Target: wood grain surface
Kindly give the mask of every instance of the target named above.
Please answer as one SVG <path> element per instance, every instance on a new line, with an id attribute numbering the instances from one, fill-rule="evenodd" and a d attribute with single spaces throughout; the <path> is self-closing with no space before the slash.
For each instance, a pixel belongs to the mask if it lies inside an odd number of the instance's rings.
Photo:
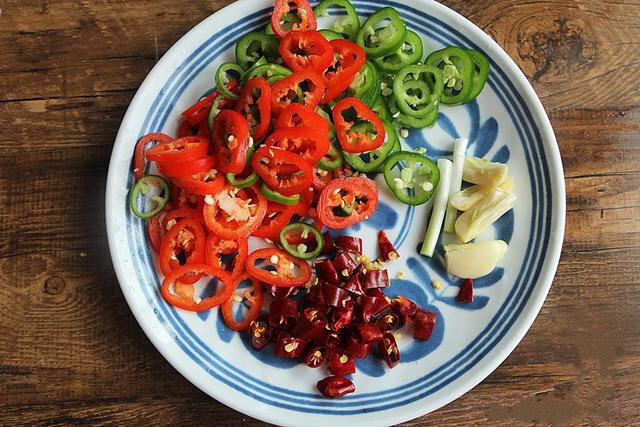
<path id="1" fill-rule="evenodd" d="M 229 0 L 0 0 L 0 331 L 0 424 L 177 424 L 181 425 L 259 423 L 210 399 L 180 376 L 150 344 L 128 309 L 117 282 L 108 253 L 104 220 L 104 190 L 109 157 L 118 126 L 134 93 L 157 59 L 181 36 L 202 19 L 226 5 Z M 640 88 L 640 2 L 629 0 L 447 0 L 443 2 L 467 17 L 493 37 L 523 70 L 541 98 L 553 124 L 563 158 L 567 191 L 567 227 L 563 254 L 549 297 L 529 333 L 504 363 L 482 383 L 461 398 L 435 412 L 407 424 L 473 424 L 588 423 L 624 424 L 640 422 Z"/>

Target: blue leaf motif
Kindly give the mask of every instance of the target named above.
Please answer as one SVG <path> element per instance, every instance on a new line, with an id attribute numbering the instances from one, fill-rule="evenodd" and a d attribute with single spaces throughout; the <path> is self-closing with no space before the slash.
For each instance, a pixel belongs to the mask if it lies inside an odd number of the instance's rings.
<path id="1" fill-rule="evenodd" d="M 385 363 L 376 353 L 374 350 L 371 355 L 365 359 L 357 359 L 356 362 L 357 371 L 369 376 L 374 377 L 380 377 L 384 375 L 387 369 Z"/>
<path id="2" fill-rule="evenodd" d="M 437 315 L 435 327 L 429 340 L 425 341 L 415 340 L 407 347 L 401 349 L 401 363 L 413 362 L 424 357 L 439 347 L 443 340 L 445 329 L 445 320 L 442 314 L 438 308 L 432 305 L 422 305 L 422 307 L 427 310 L 436 313 Z"/>
<path id="3" fill-rule="evenodd" d="M 464 105 L 467 111 L 470 119 L 471 126 L 470 133 L 468 139 L 470 144 L 474 143 L 477 137 L 479 129 L 480 117 L 479 107 L 477 101 L 474 100 Z"/>
<path id="4" fill-rule="evenodd" d="M 503 268 L 495 268 L 492 272 L 485 276 L 474 280 L 474 284 L 473 285 L 474 289 L 479 289 L 488 287 L 492 286 L 500 280 L 501 280 L 504 275 L 505 271 Z"/>
<path id="5" fill-rule="evenodd" d="M 368 226 L 379 230 L 382 229 L 393 229 L 396 225 L 398 221 L 398 214 L 395 210 L 385 203 L 380 201 L 376 210 L 374 214 L 368 219 L 363 223 Z"/>
<path id="6" fill-rule="evenodd" d="M 452 151 L 450 150 L 442 150 L 438 149 L 429 143 L 426 139 L 423 132 L 417 131 L 412 131 L 409 135 L 405 140 L 410 147 L 410 148 L 414 150 L 418 148 L 423 147 L 427 149 L 428 156 L 432 158 L 436 158 L 451 155 Z"/>
<path id="7" fill-rule="evenodd" d="M 436 297 L 435 292 L 431 284 L 431 279 L 429 274 L 422 264 L 415 258 L 411 257 L 407 259 L 407 265 L 409 269 L 419 280 L 423 284 L 423 287 L 430 296 L 430 297 L 434 298 Z"/>
<path id="8" fill-rule="evenodd" d="M 510 243 L 513 235 L 514 229 L 514 222 L 515 218 L 513 210 L 507 212 L 494 223 L 494 227 L 496 228 L 497 239 L 504 240 L 508 245 Z"/>
<path id="9" fill-rule="evenodd" d="M 445 132 L 453 138 L 455 139 L 460 138 L 460 136 L 455 126 L 448 116 L 441 112 L 438 119 L 438 124 L 443 130 Z"/>
<path id="10" fill-rule="evenodd" d="M 510 157 L 510 152 L 509 148 L 505 145 L 500 148 L 496 154 L 492 157 L 491 161 L 493 162 L 506 163 L 509 161 Z"/>
<path id="11" fill-rule="evenodd" d="M 226 343 L 230 342 L 233 337 L 236 333 L 236 332 L 227 327 L 222 317 L 220 310 L 218 310 L 218 315 L 216 319 L 216 330 L 221 340 Z"/>
<path id="12" fill-rule="evenodd" d="M 490 150 L 493 146 L 497 138 L 498 132 L 498 124 L 496 120 L 492 117 L 483 123 L 479 131 L 478 137 L 476 141 L 475 153 L 473 154 L 477 157 L 484 157 Z"/>
<path id="13" fill-rule="evenodd" d="M 197 311 L 197 316 L 202 320 L 204 321 L 207 320 L 210 314 L 211 310 L 206 310 L 198 312 Z"/>

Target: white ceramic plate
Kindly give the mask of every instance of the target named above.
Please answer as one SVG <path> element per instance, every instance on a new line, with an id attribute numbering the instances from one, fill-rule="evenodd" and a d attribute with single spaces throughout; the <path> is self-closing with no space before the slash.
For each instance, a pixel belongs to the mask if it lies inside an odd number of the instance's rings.
<path id="1" fill-rule="evenodd" d="M 415 251 L 426 229 L 427 206 L 413 208 L 397 203 L 381 184 L 381 202 L 377 213 L 365 223 L 345 232 L 365 236 L 366 251 L 375 255 L 376 230 L 383 227 L 400 252 L 401 259 L 391 267 L 391 278 L 400 270 L 406 272 L 403 280 L 394 279 L 390 294 L 402 294 L 439 313 L 436 332 L 426 344 L 403 337 L 399 340 L 403 362 L 391 371 L 373 358 L 360 363 L 353 378 L 358 392 L 337 400 L 324 399 L 315 391 L 315 383 L 327 373 L 273 357 L 270 349 L 257 353 L 248 348 L 246 334 L 233 333 L 224 326 L 217 310 L 199 314 L 182 312 L 167 305 L 158 292 L 160 280 L 144 231 L 144 224 L 130 214 L 126 200 L 132 177 L 130 167 L 135 141 L 142 135 L 156 130 L 175 135 L 180 113 L 213 85 L 213 74 L 221 62 L 233 59 L 233 46 L 244 33 L 264 28 L 271 13 L 272 0 L 241 0 L 214 14 L 186 34 L 155 66 L 134 98 L 123 121 L 112 153 L 107 184 L 106 215 L 110 250 L 117 276 L 133 313 L 152 343 L 177 370 L 210 396 L 239 411 L 270 423 L 294 425 L 387 425 L 409 420 L 441 407 L 474 387 L 500 364 L 523 337 L 536 316 L 549 290 L 559 257 L 564 232 L 565 196 L 562 166 L 554 134 L 539 99 L 518 67 L 495 42 L 468 20 L 439 3 L 427 0 L 379 1 L 353 1 L 361 17 L 384 5 L 398 9 L 410 28 L 423 36 L 426 53 L 450 44 L 483 50 L 491 59 L 492 71 L 488 82 L 479 99 L 465 106 L 443 107 L 436 127 L 412 133 L 402 144 L 412 149 L 424 145 L 433 159 L 449 153 L 454 136 L 470 138 L 469 154 L 507 162 L 515 180 L 518 199 L 515 209 L 504 216 L 482 238 L 498 237 L 510 243 L 508 254 L 493 274 L 475 282 L 475 301 L 465 306 L 455 302 L 459 281 L 447 276 L 437 259 L 430 262 Z M 436 278 L 446 285 L 436 292 L 430 282 Z"/>

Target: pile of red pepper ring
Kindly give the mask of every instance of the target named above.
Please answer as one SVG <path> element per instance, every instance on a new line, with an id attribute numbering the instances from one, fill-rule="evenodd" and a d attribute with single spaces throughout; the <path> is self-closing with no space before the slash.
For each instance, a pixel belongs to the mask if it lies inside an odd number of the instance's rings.
<path id="1" fill-rule="evenodd" d="M 342 229 L 368 218 L 377 208 L 378 197 L 376 184 L 365 176 L 358 176 L 347 166 L 328 171 L 316 167 L 321 160 L 331 161 L 328 122 L 314 110 L 318 105 L 331 103 L 347 89 L 367 58 L 359 45 L 343 39 L 327 41 L 315 29 L 315 18 L 306 0 L 295 0 L 299 10 L 309 11 L 289 33 L 273 23 L 274 34 L 280 39 L 280 56 L 293 73 L 271 84 L 259 76 L 242 83 L 232 79 L 183 112 L 177 139 L 159 132 L 143 136 L 136 145 L 133 168 L 136 181 L 130 195 L 130 205 L 135 215 L 147 220 L 148 237 L 164 277 L 160 292 L 168 303 L 185 310 L 200 311 L 220 306 L 225 323 L 237 332 L 250 329 L 252 346 L 258 351 L 273 341 L 276 355 L 288 358 L 303 358 L 305 365 L 316 368 L 326 363 L 332 376 L 318 382 L 318 390 L 327 397 L 338 397 L 356 390 L 354 384 L 344 376 L 355 372 L 355 358 L 365 358 L 375 349 L 392 369 L 401 358 L 392 330 L 413 322 L 415 339 L 429 339 L 435 324 L 435 314 L 421 309 L 405 297 L 389 300 L 381 290 L 389 286 L 389 277 L 381 265 L 399 256 L 382 231 L 380 235 L 381 258 L 372 263 L 362 255 L 360 239 L 341 235 L 335 243 L 327 232 L 314 242 L 324 257 L 313 262 L 317 278 L 312 281 L 312 269 L 305 259 L 273 246 L 248 253 L 248 237 L 260 237 L 271 243 L 283 240 L 282 232 L 296 215 L 299 221 L 309 217 L 319 233 L 325 228 Z M 361 153 L 377 149 L 385 141 L 385 129 L 379 117 L 359 99 L 344 96 L 331 109 L 338 141 L 344 153 Z M 141 211 L 138 195 L 148 193 L 150 184 L 161 182 L 161 194 L 153 197 L 157 207 L 147 212 Z M 217 280 L 215 294 L 197 298 L 196 284 L 203 276 Z M 286 242 L 306 248 L 313 244 L 305 234 L 284 237 Z M 250 307 L 242 320 L 234 319 L 232 303 L 242 301 Z M 155 163 L 163 177 L 145 174 L 147 160 Z M 306 288 L 303 308 L 290 296 Z M 267 292 L 274 296 L 266 314 L 261 314 Z M 236 294 L 239 283 L 251 281 L 251 290 Z M 371 130 L 363 131 L 353 126 L 354 122 L 369 122 Z M 286 1 L 276 0 L 276 10 L 283 8 Z"/>

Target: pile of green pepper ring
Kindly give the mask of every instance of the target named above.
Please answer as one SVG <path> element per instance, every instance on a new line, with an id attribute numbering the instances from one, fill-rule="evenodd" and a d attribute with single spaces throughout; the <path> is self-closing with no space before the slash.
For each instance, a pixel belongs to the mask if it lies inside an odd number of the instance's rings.
<path id="1" fill-rule="evenodd" d="M 490 65 L 486 56 L 479 51 L 452 46 L 435 51 L 424 57 L 424 46 L 420 36 L 408 28 L 396 10 L 390 7 L 380 8 L 362 23 L 350 0 L 323 0 L 313 9 L 317 18 L 330 15 L 336 18 L 329 28 L 318 29 L 328 40 L 343 38 L 358 43 L 367 54 L 367 60 L 344 95 L 358 98 L 378 114 L 383 121 L 387 137 L 383 145 L 374 151 L 362 154 L 342 153 L 337 142 L 330 112 L 321 107 L 316 110 L 329 124 L 330 150 L 316 165 L 326 171 L 336 170 L 346 162 L 355 170 L 367 174 L 382 173 L 391 190 L 400 201 L 412 205 L 424 203 L 431 197 L 439 179 L 437 167 L 429 158 L 419 153 L 402 151 L 397 129 L 416 128 L 432 127 L 438 119 L 440 105 L 462 105 L 474 99 L 481 93 L 489 74 Z M 263 77 L 271 84 L 291 74 L 291 70 L 282 66 L 278 50 L 279 43 L 270 26 L 263 31 L 249 33 L 241 37 L 235 48 L 236 63 L 222 63 L 215 76 L 216 86 L 226 97 L 234 99 L 238 96 L 226 87 L 230 79 L 239 79 L 243 83 L 256 76 Z M 285 204 L 296 204 L 299 196 L 288 197 L 274 192 L 263 186 L 262 193 L 271 200 Z M 231 174 L 227 174 L 227 182 L 238 187 L 246 187 L 256 182 L 257 177 L 254 173 L 241 179 Z M 209 118 L 210 124 L 219 111 L 218 103 L 214 101 Z M 291 13 L 284 17 L 286 22 L 296 23 L 297 14 Z"/>

